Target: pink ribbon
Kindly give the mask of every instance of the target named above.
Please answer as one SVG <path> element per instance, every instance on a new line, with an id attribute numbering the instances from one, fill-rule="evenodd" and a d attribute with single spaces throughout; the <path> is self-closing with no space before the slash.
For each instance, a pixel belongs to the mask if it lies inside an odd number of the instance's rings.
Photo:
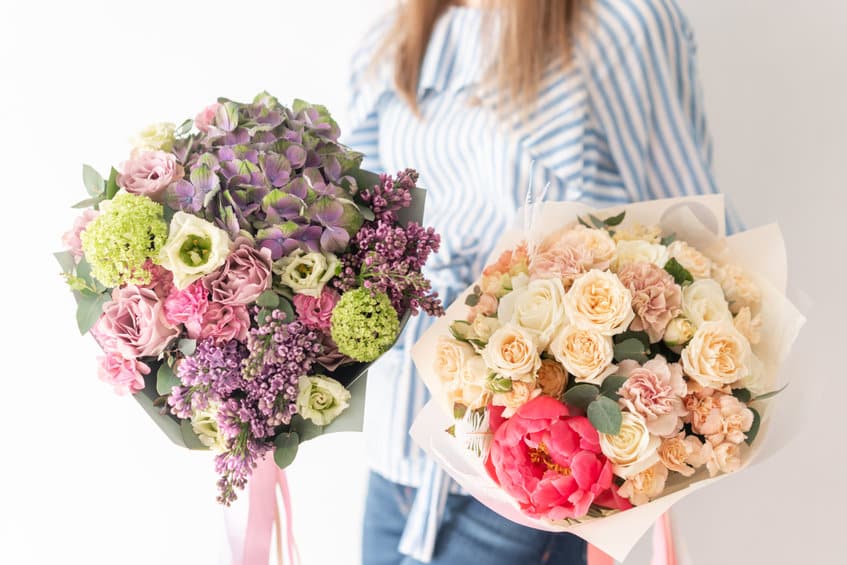
<path id="1" fill-rule="evenodd" d="M 290 492 L 285 472 L 277 467 L 271 456 L 266 456 L 259 463 L 252 473 L 249 483 L 248 515 L 246 529 L 243 538 L 244 542 L 243 551 L 233 546 L 232 565 L 268 565 L 270 554 L 271 538 L 275 530 L 277 543 L 277 560 L 280 565 L 284 564 L 282 545 L 286 545 L 289 565 L 296 565 L 300 561 L 293 530 Z M 286 537 L 283 543 L 280 512 L 277 501 L 276 490 L 279 486 L 282 499 L 286 528 Z"/>
<path id="2" fill-rule="evenodd" d="M 653 555 L 651 561 L 651 565 L 677 565 L 677 563 L 669 514 L 667 512 L 660 517 L 655 525 L 653 531 Z M 596 547 L 589 544 L 587 554 L 587 565 L 614 565 L 614 559 Z"/>

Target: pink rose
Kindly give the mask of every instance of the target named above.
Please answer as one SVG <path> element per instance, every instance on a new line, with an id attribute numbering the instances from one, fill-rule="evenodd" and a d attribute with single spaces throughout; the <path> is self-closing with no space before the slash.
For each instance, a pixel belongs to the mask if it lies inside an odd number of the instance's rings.
<path id="1" fill-rule="evenodd" d="M 122 171 L 118 176 L 117 181 L 118 185 L 130 193 L 145 196 L 157 202 L 162 202 L 165 189 L 171 184 L 183 178 L 184 170 L 174 155 L 163 151 L 141 151 L 133 154 L 131 159 L 121 164 Z"/>
<path id="2" fill-rule="evenodd" d="M 214 120 L 219 104 L 217 103 L 213 103 L 205 108 L 195 116 L 194 123 L 198 130 L 204 133 L 208 132 L 210 126 Z"/>
<path id="3" fill-rule="evenodd" d="M 679 431 L 688 412 L 684 403 L 687 388 L 680 365 L 676 363 L 669 365 L 663 356 L 659 355 L 640 366 L 634 360 L 624 360 L 619 365 L 618 374 L 628 378 L 618 392 L 621 406 L 632 412 L 639 414 L 645 418 L 650 433 L 662 437 L 672 436 Z"/>
<path id="4" fill-rule="evenodd" d="M 592 504 L 620 509 L 630 508 L 630 504 L 618 496 L 613 481 L 612 465 L 601 452 L 598 434 L 586 417 L 570 417 L 567 407 L 557 400 L 544 396 L 539 396 L 520 407 L 512 417 L 504 421 L 495 416 L 491 421 L 498 423 L 486 465 L 493 479 L 511 496 L 516 499 L 523 511 L 530 516 L 556 520 L 585 516 Z"/>
<path id="5" fill-rule="evenodd" d="M 640 262 L 626 263 L 617 273 L 620 280 L 632 293 L 632 307 L 636 316 L 630 328 L 635 331 L 646 331 L 652 344 L 663 339 L 665 330 L 672 319 L 680 313 L 682 308 L 682 294 L 681 289 L 672 276 L 662 268 L 652 263 Z"/>
<path id="6" fill-rule="evenodd" d="M 134 394 L 144 388 L 144 375 L 150 374 L 150 369 L 146 364 L 134 359 L 126 359 L 118 353 L 109 353 L 105 356 L 99 357 L 98 375 L 100 379 L 112 385 L 116 394 L 123 395 L 127 393 Z"/>
<path id="7" fill-rule="evenodd" d="M 225 304 L 210 302 L 203 320 L 203 326 L 200 334 L 201 338 L 212 338 L 219 342 L 224 342 L 234 339 L 245 342 L 250 325 L 250 319 L 246 306 Z"/>
<path id="8" fill-rule="evenodd" d="M 209 305 L 208 292 L 202 281 L 198 280 L 182 290 L 172 292 L 164 302 L 164 312 L 166 320 L 172 325 L 177 326 L 181 324 L 185 326 L 189 338 L 196 339 L 200 337 L 203 321 Z"/>
<path id="9" fill-rule="evenodd" d="M 220 268 L 204 278 L 204 284 L 211 293 L 211 300 L 225 304 L 249 304 L 257 299 L 259 295 L 269 287 L 271 280 L 271 251 L 265 247 L 259 250 L 254 248 L 252 243 L 248 238 L 240 237 L 234 243 L 233 250 Z"/>
<path id="10" fill-rule="evenodd" d="M 325 286 L 318 298 L 301 294 L 295 294 L 293 301 L 296 311 L 298 317 L 303 324 L 310 328 L 328 332 L 331 325 L 332 312 L 340 297 L 338 293 Z"/>
<path id="11" fill-rule="evenodd" d="M 86 209 L 74 222 L 73 228 L 65 233 L 62 237 L 63 243 L 77 261 L 83 257 L 82 244 L 80 236 L 90 222 L 99 215 L 98 211 L 91 209 Z"/>
<path id="12" fill-rule="evenodd" d="M 112 301 L 105 304 L 102 315 L 95 326 L 95 337 L 102 336 L 101 345 L 107 353 L 114 352 L 120 353 L 126 358 L 134 358 L 146 356 L 158 356 L 165 348 L 169 341 L 178 335 L 179 331 L 168 323 L 164 316 L 163 306 L 153 290 L 132 285 L 112 289 Z"/>

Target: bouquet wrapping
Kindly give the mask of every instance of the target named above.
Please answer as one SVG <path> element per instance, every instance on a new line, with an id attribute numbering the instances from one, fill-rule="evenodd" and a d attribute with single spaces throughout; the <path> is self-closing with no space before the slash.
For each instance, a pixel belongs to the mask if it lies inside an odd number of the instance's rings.
<path id="1" fill-rule="evenodd" d="M 458 298 L 414 346 L 413 359 L 433 397 L 415 420 L 411 433 L 416 442 L 474 497 L 513 522 L 543 530 L 573 532 L 621 562 L 644 532 L 679 499 L 761 459 L 780 385 L 779 370 L 805 320 L 785 296 L 787 264 L 779 227 L 771 225 L 726 237 L 723 197 L 717 195 L 650 201 L 597 211 L 573 202 L 540 202 L 523 209 L 524 226 L 501 237 L 479 281 Z M 781 438 L 771 438 L 766 449 L 779 449 Z"/>
<path id="2" fill-rule="evenodd" d="M 381 176 L 359 169 L 362 156 L 339 143 L 340 129 L 324 107 L 296 100 L 290 109 L 265 92 L 248 104 L 221 99 L 178 127 L 166 123 L 153 125 L 141 133 L 130 156 L 105 179 L 91 167 L 83 167 L 83 179 L 90 197 L 74 206 L 85 210 L 65 238 L 66 250 L 56 254 L 76 300 L 79 331 L 92 334 L 104 352 L 99 361 L 99 376 L 121 394 L 131 393 L 172 441 L 187 448 L 215 451 L 220 503 L 231 503 L 259 463 L 271 455 L 282 469 L 294 460 L 299 443 L 330 431 L 361 429 L 366 367 L 393 345 L 409 315 L 442 313 L 441 304 L 421 270 L 429 254 L 438 249 L 439 235 L 421 226 L 425 192 L 415 186 L 418 174 L 412 170 Z"/>

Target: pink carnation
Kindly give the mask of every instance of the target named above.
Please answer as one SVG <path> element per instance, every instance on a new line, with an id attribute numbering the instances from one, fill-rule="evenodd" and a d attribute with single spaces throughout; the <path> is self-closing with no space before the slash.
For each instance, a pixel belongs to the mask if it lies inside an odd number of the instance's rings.
<path id="1" fill-rule="evenodd" d="M 198 113 L 194 120 L 195 127 L 203 133 L 207 133 L 211 124 L 214 120 L 217 110 L 220 104 L 214 103 L 204 108 L 200 113 Z"/>
<path id="2" fill-rule="evenodd" d="M 271 252 L 268 248 L 256 249 L 248 238 L 241 237 L 236 239 L 233 250 L 219 269 L 204 278 L 204 284 L 211 293 L 212 300 L 224 304 L 249 304 L 257 299 L 259 295 L 270 286 L 271 278 Z"/>
<path id="3" fill-rule="evenodd" d="M 149 258 L 143 267 L 151 274 L 151 279 L 149 283 L 142 286 L 152 289 L 161 300 L 165 300 L 175 289 L 173 278 L 173 273 L 160 265 L 153 263 Z"/>
<path id="4" fill-rule="evenodd" d="M 111 301 L 105 304 L 103 313 L 92 332 L 107 353 L 118 352 L 126 358 L 134 358 L 146 356 L 158 356 L 165 348 L 170 340 L 178 335 L 179 331 L 165 320 L 163 307 L 156 294 L 152 289 L 128 285 L 113 289 Z"/>
<path id="5" fill-rule="evenodd" d="M 201 334 L 203 321 L 209 305 L 208 292 L 200 279 L 180 291 L 172 292 L 164 302 L 164 311 L 166 320 L 172 325 L 176 326 L 183 324 L 186 328 L 188 337 L 192 339 L 198 339 Z"/>
<path id="6" fill-rule="evenodd" d="M 86 228 L 89 223 L 99 215 L 98 211 L 91 209 L 86 209 L 74 222 L 73 228 L 65 233 L 62 238 L 63 243 L 77 261 L 83 257 L 82 243 L 80 237 L 82 233 Z"/>
<path id="7" fill-rule="evenodd" d="M 634 360 L 624 360 L 619 365 L 618 374 L 628 378 L 618 392 L 621 405 L 631 412 L 639 414 L 645 418 L 650 433 L 662 437 L 668 437 L 677 433 L 682 426 L 687 411 L 684 403 L 687 387 L 679 364 L 668 364 L 664 358 L 660 355 L 640 366 Z"/>
<path id="8" fill-rule="evenodd" d="M 635 331 L 646 331 L 652 344 L 661 340 L 670 321 L 681 312 L 682 302 L 682 295 L 681 290 L 671 275 L 663 269 L 652 263 L 640 262 L 626 263 L 617 273 L 620 280 L 632 293 L 632 307 L 636 316 L 630 328 Z"/>
<path id="9" fill-rule="evenodd" d="M 618 496 L 613 480 L 612 465 L 601 452 L 598 434 L 586 417 L 572 417 L 563 403 L 550 397 L 539 396 L 520 407 L 510 419 L 504 421 L 499 417 L 492 417 L 492 423 L 497 423 L 489 457 L 486 466 L 493 479 L 511 496 L 516 499 L 523 511 L 531 516 L 557 520 L 585 516 L 592 504 L 619 509 L 629 508 L 631 504 Z"/>
<path id="10" fill-rule="evenodd" d="M 294 304 L 298 318 L 309 328 L 325 331 L 329 331 L 331 324 L 332 312 L 340 297 L 338 293 L 325 286 L 321 293 L 320 297 L 313 297 L 302 294 L 296 294 L 293 299 Z"/>
<path id="11" fill-rule="evenodd" d="M 117 183 L 129 193 L 146 196 L 155 201 L 162 202 L 165 189 L 171 184 L 183 178 L 184 170 L 173 154 L 162 151 L 140 151 L 132 155 L 131 159 L 121 164 L 122 172 L 118 175 Z"/>
<path id="12" fill-rule="evenodd" d="M 126 359 L 118 353 L 110 353 L 99 358 L 98 375 L 100 379 L 112 385 L 116 393 L 122 395 L 127 393 L 134 394 L 144 388 L 144 376 L 150 373 L 150 368 L 145 364 L 135 359 Z"/>
<path id="13" fill-rule="evenodd" d="M 228 305 L 210 302 L 203 320 L 203 324 L 200 335 L 201 338 L 212 338 L 218 342 L 224 342 L 234 339 L 241 341 L 246 341 L 250 324 L 250 319 L 246 306 L 240 305 Z"/>
<path id="14" fill-rule="evenodd" d="M 560 278 L 565 288 L 569 288 L 575 279 L 586 272 L 590 267 L 592 260 L 592 256 L 585 247 L 578 245 L 570 245 L 562 244 L 541 250 L 532 257 L 530 264 L 530 275 L 532 279 L 539 279 Z"/>

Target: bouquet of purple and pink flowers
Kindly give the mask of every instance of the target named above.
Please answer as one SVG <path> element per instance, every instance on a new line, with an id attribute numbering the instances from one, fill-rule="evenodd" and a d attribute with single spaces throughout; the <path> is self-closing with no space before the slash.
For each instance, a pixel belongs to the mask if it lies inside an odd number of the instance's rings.
<path id="1" fill-rule="evenodd" d="M 230 504 L 261 458 L 270 452 L 281 469 L 293 460 L 300 442 L 331 430 L 356 429 L 361 422 L 366 367 L 393 346 L 409 314 L 441 315 L 443 307 L 421 270 L 430 254 L 438 249 L 439 235 L 421 226 L 424 198 L 414 170 L 379 176 L 360 169 L 361 155 L 338 143 L 339 128 L 325 108 L 296 100 L 290 109 L 265 92 L 246 105 L 223 99 L 181 125 L 157 124 L 141 132 L 129 158 L 105 179 L 88 165 L 82 171 L 90 198 L 74 206 L 86 210 L 63 239 L 67 250 L 56 254 L 78 305 L 77 320 L 81 334 L 90 333 L 100 345 L 99 376 L 121 394 L 131 393 L 173 441 L 188 448 L 215 450 L 221 502 Z"/>

